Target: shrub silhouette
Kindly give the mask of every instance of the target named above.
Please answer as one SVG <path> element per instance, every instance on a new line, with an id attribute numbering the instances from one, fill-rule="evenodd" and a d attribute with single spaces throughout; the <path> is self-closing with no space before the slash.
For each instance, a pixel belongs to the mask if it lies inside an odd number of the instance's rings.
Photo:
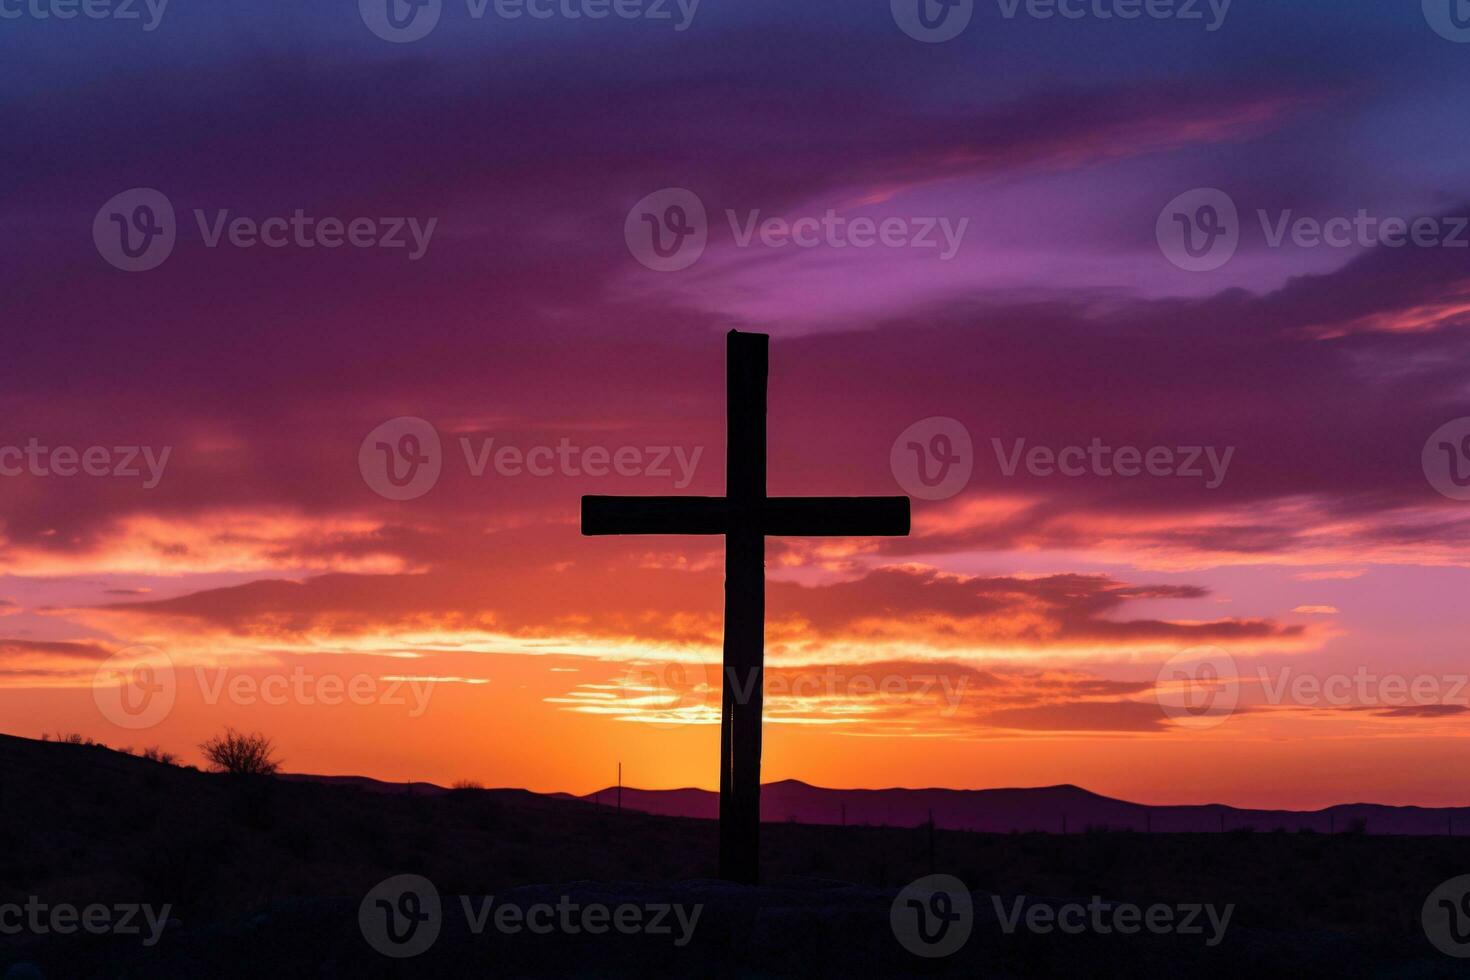
<path id="1" fill-rule="evenodd" d="M 163 750 L 155 746 L 145 748 L 141 754 L 141 758 L 146 760 L 168 765 L 175 766 L 179 764 L 179 760 L 175 754 Z"/>
<path id="2" fill-rule="evenodd" d="M 215 771 L 237 775 L 260 776 L 274 775 L 280 769 L 281 761 L 274 756 L 275 748 L 272 741 L 261 733 L 241 733 L 227 727 L 224 734 L 215 736 L 199 745 L 200 749 Z"/>

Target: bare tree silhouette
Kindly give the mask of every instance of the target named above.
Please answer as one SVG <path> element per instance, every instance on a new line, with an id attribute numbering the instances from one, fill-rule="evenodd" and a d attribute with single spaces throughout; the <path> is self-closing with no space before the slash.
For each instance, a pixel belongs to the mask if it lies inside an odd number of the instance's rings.
<path id="1" fill-rule="evenodd" d="M 228 726 L 224 733 L 213 737 L 200 744 L 199 748 L 216 771 L 239 775 L 263 776 L 275 774 L 279 770 L 282 760 L 275 757 L 275 748 L 271 739 L 260 733 L 241 733 Z"/>

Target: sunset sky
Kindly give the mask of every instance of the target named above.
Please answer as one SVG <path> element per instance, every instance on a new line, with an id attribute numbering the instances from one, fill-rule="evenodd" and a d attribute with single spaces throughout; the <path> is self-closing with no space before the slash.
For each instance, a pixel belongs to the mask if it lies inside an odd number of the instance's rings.
<path id="1" fill-rule="evenodd" d="M 971 439 L 969 482 L 939 499 L 915 498 L 909 538 L 768 541 L 765 777 L 844 787 L 1077 785 L 1142 802 L 1311 807 L 1351 801 L 1469 805 L 1470 503 L 1436 489 L 1437 432 L 1470 415 L 1470 131 L 1465 126 L 1470 47 L 1435 29 L 1418 0 L 1238 0 L 1216 19 L 1039 18 L 984 0 L 956 38 L 935 44 L 905 34 L 887 0 L 709 0 L 638 18 L 505 17 L 451 0 L 421 40 L 385 41 L 351 0 L 270 7 L 173 2 L 158 20 L 0 19 L 0 154 L 7 175 L 0 214 L 0 732 L 30 737 L 69 732 L 200 761 L 197 743 L 228 725 L 271 734 L 289 770 L 590 793 L 623 777 L 637 787 L 717 786 L 723 539 L 580 536 L 582 494 L 723 494 L 725 331 L 771 334 L 769 492 L 788 495 L 913 493 L 906 434 L 951 418 Z M 1202 476 L 1039 473 L 1009 465 L 1019 443 L 1044 447 L 1198 448 Z M 1216 188 L 1238 208 L 1238 250 L 1217 269 L 1186 271 L 1162 242 L 1174 200 Z M 156 269 L 119 269 L 93 234 L 133 188 L 156 189 L 176 212 L 176 242 Z M 707 211 L 707 246 L 685 269 L 651 269 L 637 235 L 645 212 L 662 221 L 667 189 L 684 189 Z M 254 242 L 228 225 L 296 214 L 400 231 L 403 247 Z M 1432 219 L 1442 242 L 1316 244 L 1280 227 L 1370 218 Z M 1169 664 L 1204 659 L 1239 670 L 1234 713 L 1181 711 Z M 931 236 L 936 245 L 786 240 L 759 222 L 825 218 L 846 235 L 854 219 Z M 147 728 L 119 727 L 106 689 L 119 677 L 167 682 L 173 706 Z M 377 443 L 431 455 L 439 475 L 412 500 L 385 488 Z M 77 467 L 94 446 L 115 470 L 136 446 L 135 475 L 88 475 Z"/>

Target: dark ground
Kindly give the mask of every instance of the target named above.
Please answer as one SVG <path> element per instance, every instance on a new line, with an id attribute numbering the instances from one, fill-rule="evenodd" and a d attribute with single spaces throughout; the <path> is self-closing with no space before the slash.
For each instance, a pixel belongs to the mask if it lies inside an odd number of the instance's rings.
<path id="1" fill-rule="evenodd" d="M 1295 833 L 1006 835 L 943 831 L 934 834 L 932 870 L 958 876 L 974 893 L 976 920 L 968 944 L 949 958 L 925 961 L 903 949 L 890 926 L 889 909 L 900 888 L 932 871 L 927 829 L 769 824 L 763 828 L 764 888 L 749 889 L 713 882 L 716 826 L 709 821 L 651 816 L 515 791 L 461 791 L 439 796 L 385 796 L 346 786 L 274 780 L 251 782 L 151 762 L 96 747 L 0 738 L 0 907 L 36 896 L 51 905 L 136 902 L 174 906 L 160 942 L 146 949 L 139 936 L 0 934 L 0 977 L 101 977 L 800 976 L 1109 977 L 1180 973 L 1208 976 L 1470 976 L 1470 961 L 1446 957 L 1426 940 L 1420 909 L 1437 884 L 1470 871 L 1470 838 Z M 1203 936 L 1004 933 L 995 919 L 991 895 L 1041 900 L 1236 904 L 1224 941 L 1210 949 Z M 662 936 L 471 933 L 457 895 L 525 906 L 538 902 L 703 904 L 704 910 L 686 947 Z M 432 880 L 443 900 L 442 933 L 423 955 L 396 961 L 373 951 L 359 924 L 359 904 L 385 878 L 407 872 Z"/>

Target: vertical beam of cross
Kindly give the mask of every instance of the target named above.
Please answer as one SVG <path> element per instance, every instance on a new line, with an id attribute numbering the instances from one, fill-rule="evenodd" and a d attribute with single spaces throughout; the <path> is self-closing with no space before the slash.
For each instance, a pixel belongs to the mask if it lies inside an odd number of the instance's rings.
<path id="1" fill-rule="evenodd" d="M 759 788 L 763 700 L 763 653 L 765 606 L 763 509 L 766 500 L 768 336 L 731 332 L 727 343 L 727 508 L 724 655 L 721 736 L 721 820 L 720 865 L 722 877 L 752 878 L 744 869 L 758 868 Z"/>
<path id="2" fill-rule="evenodd" d="M 727 488 L 726 497 L 583 497 L 582 528 L 584 535 L 657 534 L 726 535 L 726 564 L 720 772 L 720 875 L 727 880 L 751 884 L 758 881 L 765 599 L 764 542 L 767 535 L 813 536 L 906 535 L 910 530 L 908 497 L 860 497 L 770 498 L 766 496 L 768 336 L 730 331 L 727 342 Z"/>

